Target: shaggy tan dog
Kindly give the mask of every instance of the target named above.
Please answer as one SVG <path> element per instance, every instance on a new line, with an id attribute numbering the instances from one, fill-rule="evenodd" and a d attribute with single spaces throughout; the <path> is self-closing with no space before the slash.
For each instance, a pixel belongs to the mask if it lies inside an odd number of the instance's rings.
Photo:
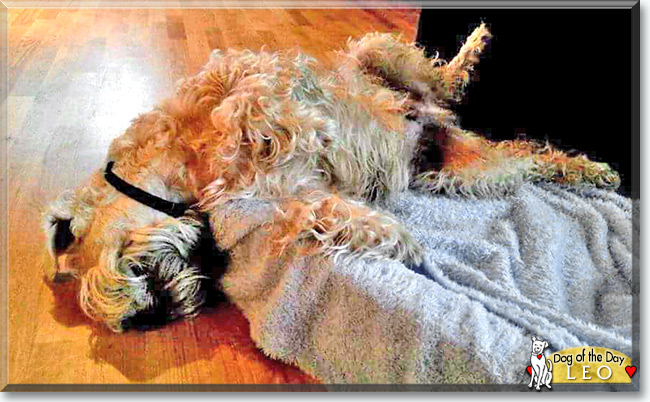
<path id="1" fill-rule="evenodd" d="M 414 185 L 447 193 L 475 196 L 506 194 L 525 180 L 551 179 L 573 184 L 618 185 L 618 176 L 607 165 L 591 162 L 584 157 L 571 158 L 547 146 L 518 141 L 495 144 L 457 127 L 448 103 L 459 98 L 489 34 L 483 24 L 472 33 L 458 55 L 448 63 L 438 59 L 426 59 L 422 50 L 388 34 L 371 34 L 349 44 L 336 70 L 318 74 L 315 61 L 301 54 L 240 51 L 214 51 L 200 74 L 181 83 L 175 96 L 135 119 L 129 129 L 113 141 L 108 154 L 115 175 L 128 183 L 165 200 L 193 204 L 210 217 L 210 229 L 219 248 L 228 250 L 254 227 L 269 231 L 272 239 L 266 250 L 259 250 L 259 263 L 282 254 L 287 245 L 299 244 L 302 253 L 323 253 L 334 258 L 392 258 L 418 265 L 422 251 L 407 230 L 375 204 Z M 102 167 L 80 189 L 62 195 L 44 216 L 49 248 L 55 260 L 56 279 L 80 278 L 79 301 L 86 314 L 119 332 L 127 319 L 158 305 L 157 295 L 163 290 L 171 300 L 164 309 L 169 318 L 196 314 L 204 298 L 201 269 L 189 258 L 199 239 L 202 225 L 196 212 L 190 210 L 176 219 L 131 198 L 108 183 Z M 425 125 L 444 135 L 445 163 L 441 170 L 418 173 L 413 164 Z"/>

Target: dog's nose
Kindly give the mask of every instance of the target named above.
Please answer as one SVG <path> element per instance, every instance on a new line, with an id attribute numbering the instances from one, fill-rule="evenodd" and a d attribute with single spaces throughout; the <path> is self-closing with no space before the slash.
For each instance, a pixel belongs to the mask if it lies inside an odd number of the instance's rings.
<path id="1" fill-rule="evenodd" d="M 73 273 L 71 272 L 58 272 L 54 275 L 53 282 L 56 283 L 64 283 L 72 281 L 75 277 Z"/>

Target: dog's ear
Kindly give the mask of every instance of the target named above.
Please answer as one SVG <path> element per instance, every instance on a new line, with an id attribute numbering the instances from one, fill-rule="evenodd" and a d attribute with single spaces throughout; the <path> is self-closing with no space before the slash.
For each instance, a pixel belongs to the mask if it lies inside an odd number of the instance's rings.
<path id="1" fill-rule="evenodd" d="M 536 337 L 534 336 L 532 336 L 532 341 L 535 342 L 536 341 Z"/>
<path id="2" fill-rule="evenodd" d="M 547 348 L 548 346 L 548 342 L 545 341 L 544 344 L 544 348 Z"/>
<path id="3" fill-rule="evenodd" d="M 146 291 L 147 285 L 144 277 L 125 275 L 120 268 L 120 246 L 106 247 L 102 252 L 97 265 L 93 266 L 82 276 L 79 293 L 79 299 L 80 305 L 85 314 L 94 320 L 105 323 L 112 330 L 118 332 L 122 331 L 121 322 L 123 318 L 133 314 L 136 310 L 148 308 L 153 302 Z"/>

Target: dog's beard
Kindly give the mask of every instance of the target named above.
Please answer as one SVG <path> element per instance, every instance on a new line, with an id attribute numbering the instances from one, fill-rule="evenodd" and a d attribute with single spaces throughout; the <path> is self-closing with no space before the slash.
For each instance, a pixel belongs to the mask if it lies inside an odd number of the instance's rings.
<path id="1" fill-rule="evenodd" d="M 197 314 L 205 299 L 205 293 L 202 289 L 202 283 L 212 279 L 202 274 L 198 265 L 191 260 L 192 252 L 200 245 L 202 223 L 193 216 L 186 216 L 179 219 L 169 219 L 155 225 L 139 229 L 133 232 L 123 246 L 103 253 L 99 265 L 91 270 L 83 277 L 80 295 L 81 305 L 86 314 L 95 319 L 104 322 L 114 331 L 119 331 L 132 326 L 157 326 L 181 316 L 192 316 Z"/>

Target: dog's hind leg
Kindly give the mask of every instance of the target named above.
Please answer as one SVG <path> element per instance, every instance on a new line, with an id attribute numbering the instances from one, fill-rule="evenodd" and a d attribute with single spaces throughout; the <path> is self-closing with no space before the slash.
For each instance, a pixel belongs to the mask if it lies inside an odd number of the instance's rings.
<path id="1" fill-rule="evenodd" d="M 512 141 L 492 142 L 473 133 L 456 127 L 444 127 L 446 137 L 443 147 L 443 164 L 440 170 L 426 172 L 419 174 L 414 182 L 414 186 L 424 188 L 430 191 L 481 197 L 490 196 L 499 196 L 511 193 L 524 182 L 541 181 L 551 181 L 574 186 L 593 186 L 605 188 L 617 188 L 620 182 L 619 175 L 608 164 L 591 161 L 584 155 L 570 156 L 548 144 L 540 144 L 533 141 L 517 140 Z"/>
<path id="2" fill-rule="evenodd" d="M 344 55 L 344 61 L 341 68 L 342 73 L 358 70 L 382 78 L 390 86 L 399 90 L 406 90 L 422 98 L 428 98 L 432 96 L 437 101 L 444 102 L 461 98 L 463 90 L 469 79 L 469 75 L 478 60 L 479 54 L 484 50 L 487 40 L 491 35 L 483 23 L 472 32 L 459 52 L 449 63 L 437 58 L 427 58 L 422 49 L 413 44 L 402 43 L 396 35 L 375 33 L 366 35 L 358 41 L 349 41 L 348 50 Z"/>
<path id="3" fill-rule="evenodd" d="M 545 362 L 545 368 L 547 368 L 546 372 L 544 384 L 545 384 L 547 388 L 551 389 L 552 388 L 551 384 L 552 378 L 552 370 L 553 364 L 551 360 L 547 358 L 548 365 L 548 367 L 546 367 L 547 362 L 546 364 Z"/>

